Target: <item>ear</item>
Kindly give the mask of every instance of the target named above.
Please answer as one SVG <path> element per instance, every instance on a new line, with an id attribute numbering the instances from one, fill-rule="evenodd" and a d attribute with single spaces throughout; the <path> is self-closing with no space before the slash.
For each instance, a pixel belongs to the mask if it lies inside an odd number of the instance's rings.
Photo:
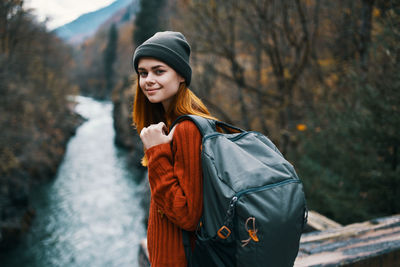
<path id="1" fill-rule="evenodd" d="M 185 82 L 185 79 L 179 74 L 177 75 L 179 75 L 178 79 L 179 77 L 179 82 L 181 83 Z"/>

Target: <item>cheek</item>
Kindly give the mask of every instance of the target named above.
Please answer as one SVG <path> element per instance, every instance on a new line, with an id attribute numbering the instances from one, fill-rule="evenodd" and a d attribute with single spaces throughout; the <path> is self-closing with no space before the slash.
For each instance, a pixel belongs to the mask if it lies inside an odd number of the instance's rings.
<path id="1" fill-rule="evenodd" d="M 179 78 L 177 77 L 179 76 L 170 76 L 168 80 L 166 81 L 171 87 L 175 87 L 179 88 L 180 82 Z"/>
<path id="2" fill-rule="evenodd" d="M 168 87 L 168 88 L 170 92 L 170 93 L 174 94 L 178 91 L 179 87 L 180 84 L 178 80 L 170 80 L 167 85 L 166 87 Z"/>
<path id="3" fill-rule="evenodd" d="M 139 86 L 142 90 L 142 92 L 145 84 L 145 82 L 143 81 L 144 80 L 139 78 Z"/>

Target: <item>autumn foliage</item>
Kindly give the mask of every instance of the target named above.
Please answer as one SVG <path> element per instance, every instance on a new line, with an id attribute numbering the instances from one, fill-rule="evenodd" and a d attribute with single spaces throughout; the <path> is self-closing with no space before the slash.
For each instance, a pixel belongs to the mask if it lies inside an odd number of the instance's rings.
<path id="1" fill-rule="evenodd" d="M 216 116 L 245 128 L 257 130 L 269 135 L 295 166 L 304 182 L 310 208 L 315 210 L 343 223 L 358 221 L 400 212 L 400 203 L 395 197 L 400 193 L 399 148 L 400 116 L 399 107 L 400 57 L 399 32 L 400 20 L 399 1 L 379 1 L 369 0 L 347 1 L 307 1 L 293 0 L 273 1 L 261 0 L 243 1 L 201 0 L 182 1 L 180 12 L 170 19 L 172 27 L 181 31 L 188 37 L 194 51 L 192 61 L 195 71 L 193 89 L 214 112 Z"/>
<path id="2" fill-rule="evenodd" d="M 314 0 L 238 0 L 168 0 L 163 6 L 162 19 L 164 23 L 158 26 L 160 30 L 176 30 L 184 33 L 192 47 L 191 64 L 194 72 L 191 87 L 217 118 L 244 128 L 260 131 L 269 136 L 290 161 L 294 164 L 304 182 L 309 207 L 344 224 L 400 212 L 400 205 L 396 198 L 400 191 L 399 152 L 400 113 L 398 107 L 400 102 L 399 47 L 399 28 L 400 24 L 399 1 L 365 0 L 318 1 Z M 145 35 L 134 26 L 132 34 Z M 130 59 L 133 54 L 125 54 L 124 58 Z M 154 34 L 149 28 L 148 35 Z"/>
<path id="3" fill-rule="evenodd" d="M 64 45 L 62 41 L 50 34 L 42 24 L 38 24 L 33 16 L 22 8 L 23 1 L 13 0 L 0 1 L 0 153 L 0 221 L 1 227 L 0 250 L 3 242 L 7 237 L 7 233 L 3 226 L 9 226 L 13 229 L 20 229 L 21 224 L 27 223 L 21 219 L 26 217 L 30 187 L 38 181 L 48 179 L 54 175 L 64 154 L 66 143 L 74 131 L 79 122 L 78 116 L 72 113 L 72 102 L 68 100 L 68 96 L 77 93 L 76 88 L 71 84 L 68 70 L 72 65 L 70 49 Z"/>
<path id="4" fill-rule="evenodd" d="M 152 25 L 151 30 L 178 30 L 186 36 L 192 48 L 191 64 L 193 69 L 193 77 L 190 89 L 206 104 L 214 116 L 243 128 L 260 131 L 269 136 L 294 165 L 304 183 L 309 207 L 344 224 L 400 212 L 400 203 L 396 198 L 400 192 L 399 150 L 400 142 L 400 71 L 400 17 L 399 0 L 337 0 L 167 0 L 158 11 L 157 25 Z M 5 177 L 29 162 L 24 155 L 43 147 L 35 160 L 51 158 L 52 153 L 61 153 L 61 149 L 52 142 L 66 133 L 64 127 L 68 113 L 66 95 L 76 93 L 71 81 L 75 82 L 81 93 L 105 99 L 112 95 L 117 107 L 117 128 L 127 138 L 134 133 L 130 117 L 134 93 L 135 75 L 131 65 L 131 58 L 138 41 L 154 33 L 146 32 L 145 21 L 155 14 L 145 10 L 128 20 L 108 21 L 94 36 L 72 50 L 34 21 L 31 15 L 21 8 L 22 1 L 1 1 L 0 42 L 0 103 L 0 126 L 3 130 L 0 141 L 0 173 Z M 138 149 L 137 138 L 134 143 L 128 142 L 130 148 Z M 151 7 L 158 1 L 141 1 Z"/>

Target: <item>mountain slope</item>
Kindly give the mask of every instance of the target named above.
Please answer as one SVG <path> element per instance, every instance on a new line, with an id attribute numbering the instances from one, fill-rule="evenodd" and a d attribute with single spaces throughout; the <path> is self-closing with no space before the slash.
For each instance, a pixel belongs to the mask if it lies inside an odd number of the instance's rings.
<path id="1" fill-rule="evenodd" d="M 99 26 L 109 19 L 110 17 L 121 9 L 125 8 L 131 4 L 137 2 L 136 0 L 117 0 L 110 5 L 95 11 L 82 15 L 75 20 L 69 23 L 55 29 L 54 32 L 61 38 L 70 43 L 76 44 L 82 42 L 86 38 L 90 36 L 95 33 Z"/>

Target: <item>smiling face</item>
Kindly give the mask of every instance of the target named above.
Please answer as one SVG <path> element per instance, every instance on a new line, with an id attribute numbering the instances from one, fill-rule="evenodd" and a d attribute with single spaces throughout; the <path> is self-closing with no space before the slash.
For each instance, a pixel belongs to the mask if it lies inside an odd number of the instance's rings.
<path id="1" fill-rule="evenodd" d="M 144 94 L 151 103 L 162 103 L 164 110 L 168 110 L 170 104 L 174 96 L 178 91 L 180 83 L 184 82 L 184 78 L 180 75 L 173 69 L 163 62 L 153 58 L 141 58 L 138 63 L 139 83 L 140 87 Z"/>

